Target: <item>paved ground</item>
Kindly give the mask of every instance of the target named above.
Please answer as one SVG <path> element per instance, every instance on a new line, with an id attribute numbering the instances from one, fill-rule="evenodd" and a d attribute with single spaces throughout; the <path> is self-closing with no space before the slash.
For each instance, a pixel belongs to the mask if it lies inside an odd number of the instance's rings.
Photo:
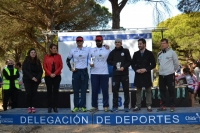
<path id="1" fill-rule="evenodd" d="M 48 125 L 42 126 L 15 126 L 11 125 L 7 126 L 5 125 L 0 125 L 0 132 L 3 133 L 107 133 L 132 133 L 199 133 L 200 129 L 200 125 L 164 125 L 144 126 L 133 126 L 135 125 L 127 126 L 109 126 L 95 125 L 91 125 L 81 126 L 83 125 L 77 126 L 76 125 L 70 126 L 46 126 Z"/>

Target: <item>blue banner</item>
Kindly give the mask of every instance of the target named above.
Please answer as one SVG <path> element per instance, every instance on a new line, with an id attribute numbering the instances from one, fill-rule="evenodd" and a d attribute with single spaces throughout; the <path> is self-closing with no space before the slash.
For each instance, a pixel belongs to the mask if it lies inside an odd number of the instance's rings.
<path id="1" fill-rule="evenodd" d="M 66 109 L 61 109 L 59 110 L 60 114 L 56 113 L 47 113 L 46 110 L 40 109 L 34 114 L 26 114 L 23 110 L 24 109 L 14 109 L 2 112 L 0 112 L 0 124 L 17 125 L 25 125 L 29 124 L 36 125 L 84 125 L 91 124 L 114 125 L 147 125 L 170 124 L 200 124 L 200 108 L 198 107 L 194 108 L 190 107 L 191 108 L 176 108 L 175 112 L 170 112 L 169 110 L 165 111 L 156 112 L 156 109 L 153 109 L 153 112 L 147 112 L 145 108 L 137 112 L 132 112 L 131 110 L 128 112 L 121 111 L 113 113 L 111 112 L 97 111 L 99 112 L 93 113 L 88 112 L 82 113 L 83 112 L 72 113 L 70 109 L 64 110 Z M 22 110 L 20 114 L 19 110 Z"/>
<path id="2" fill-rule="evenodd" d="M 79 125 L 92 124 L 92 114 L 56 114 L 51 114 L 53 115 L 47 114 L 11 114 L 0 114 L 0 124 L 4 124 L 19 125 L 29 124 L 38 125 L 44 124 L 51 125 Z"/>
<path id="3" fill-rule="evenodd" d="M 150 39 L 152 38 L 152 34 L 150 33 L 144 33 L 142 34 L 118 34 L 106 35 L 102 35 L 103 39 L 106 40 L 116 40 L 114 39 L 119 38 L 123 40 L 134 39 L 144 38 L 145 39 Z M 72 41 L 76 41 L 76 37 L 79 35 L 75 36 L 58 36 L 58 41 L 61 42 Z M 95 40 L 95 36 L 97 35 L 85 35 L 87 36 L 82 36 L 84 39 L 84 41 L 93 41 Z"/>
<path id="4" fill-rule="evenodd" d="M 167 113 L 163 112 L 161 115 L 161 113 L 155 114 L 147 113 L 149 114 L 140 114 L 134 113 L 136 114 L 130 113 L 126 113 L 120 114 L 122 113 L 104 114 L 94 114 L 93 119 L 93 124 L 113 125 L 148 125 L 167 124 L 200 124 L 200 113 L 185 113 L 181 114 L 177 113 Z"/>

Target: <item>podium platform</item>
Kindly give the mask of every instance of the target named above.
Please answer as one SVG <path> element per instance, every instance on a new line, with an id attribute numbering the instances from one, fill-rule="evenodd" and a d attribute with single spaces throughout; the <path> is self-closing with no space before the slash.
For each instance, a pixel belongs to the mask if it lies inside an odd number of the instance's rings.
<path id="1" fill-rule="evenodd" d="M 33 114 L 34 113 L 28 114 L 27 112 L 27 108 L 18 108 L 0 112 L 0 124 L 15 125 L 29 125 L 27 124 L 34 125 L 85 125 L 90 124 L 113 125 L 147 125 L 170 124 L 200 124 L 200 107 L 177 107 L 176 109 L 175 107 L 175 112 L 170 112 L 169 108 L 168 107 L 167 111 L 163 111 L 157 112 L 156 107 L 155 109 L 154 107 L 152 112 L 147 112 L 146 108 L 142 108 L 141 110 L 137 112 L 133 112 L 131 108 L 129 112 L 125 112 L 122 110 L 115 112 L 114 113 L 110 112 L 99 111 L 95 113 L 87 112 L 83 113 L 83 112 L 74 113 L 73 114 L 69 108 L 59 108 L 59 113 L 47 113 L 47 108 L 37 108 L 37 112 Z"/>

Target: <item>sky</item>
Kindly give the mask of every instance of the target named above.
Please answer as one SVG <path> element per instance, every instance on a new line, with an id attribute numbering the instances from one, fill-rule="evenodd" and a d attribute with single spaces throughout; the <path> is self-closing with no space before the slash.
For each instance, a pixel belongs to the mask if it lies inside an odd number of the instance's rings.
<path id="1" fill-rule="evenodd" d="M 128 4 L 122 9 L 120 19 L 120 27 L 129 28 L 147 28 L 156 27 L 156 24 L 154 23 L 153 14 L 153 9 L 151 5 L 147 4 L 144 2 L 141 1 L 134 4 Z M 170 4 L 170 6 L 171 14 L 169 15 L 166 14 L 165 17 L 165 19 L 175 16 L 179 14 L 181 14 L 181 12 L 177 9 L 176 5 L 178 4 L 177 0 L 169 0 Z M 111 13 L 112 13 L 111 3 L 107 0 L 106 1 L 103 5 L 104 6 L 108 8 Z M 109 23 L 110 27 L 112 27 L 112 23 L 111 22 Z"/>

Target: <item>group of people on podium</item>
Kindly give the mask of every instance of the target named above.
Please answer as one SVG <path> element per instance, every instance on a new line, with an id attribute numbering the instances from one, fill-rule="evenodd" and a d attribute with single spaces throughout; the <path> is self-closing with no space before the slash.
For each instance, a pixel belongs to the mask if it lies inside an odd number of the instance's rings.
<path id="1" fill-rule="evenodd" d="M 111 51 L 108 45 L 103 45 L 103 37 L 99 35 L 95 37 L 96 47 L 92 48 L 87 47 L 83 47 L 84 40 L 83 37 L 79 36 L 76 39 L 77 47 L 72 49 L 71 50 L 66 61 L 69 68 L 72 73 L 72 83 L 74 91 L 74 108 L 71 112 L 76 112 L 80 110 L 86 113 L 86 91 L 88 87 L 88 75 L 87 68 L 89 63 L 90 67 L 92 91 L 92 109 L 89 110 L 92 112 L 98 111 L 98 91 L 100 87 L 102 89 L 103 97 L 103 103 L 104 111 L 107 112 L 109 106 L 108 101 L 109 97 L 108 92 L 108 83 L 109 79 L 108 66 L 109 65 L 113 67 L 112 83 L 113 101 L 113 107 L 111 112 L 118 112 L 118 94 L 121 82 L 123 88 L 124 94 L 124 111 L 127 112 L 129 111 L 129 105 L 130 101 L 129 92 L 129 67 L 130 65 L 135 72 L 134 86 L 135 85 L 137 89 L 136 96 L 136 105 L 133 109 L 133 111 L 139 111 L 141 108 L 141 92 L 143 88 L 146 92 L 146 99 L 147 111 L 151 112 L 152 110 L 151 103 L 152 105 L 151 90 L 152 85 L 151 74 L 151 70 L 155 68 L 156 62 L 154 56 L 152 52 L 146 49 L 146 40 L 141 37 L 138 41 L 138 46 L 139 50 L 135 52 L 132 58 L 128 49 L 122 46 L 122 39 L 115 39 L 115 48 Z M 160 75 L 159 86 L 161 94 L 161 105 L 158 111 L 162 111 L 166 110 L 166 97 L 167 89 L 168 87 L 170 98 L 170 111 L 174 111 L 175 103 L 175 98 L 174 94 L 175 88 L 175 71 L 178 69 L 179 65 L 178 59 L 176 54 L 173 50 L 169 48 L 168 41 L 167 39 L 162 39 L 161 42 L 162 51 L 158 55 L 158 61 L 160 69 L 159 74 Z M 81 91 L 81 101 L 79 104 L 79 88 Z M 73 63 L 70 63 L 71 59 L 73 59 Z"/>
<path id="2" fill-rule="evenodd" d="M 146 99 L 147 111 L 151 112 L 152 110 L 151 103 L 152 105 L 151 91 L 152 83 L 151 74 L 151 70 L 155 68 L 156 62 L 153 53 L 146 48 L 146 40 L 141 37 L 138 41 L 138 46 L 139 50 L 134 53 L 132 59 L 128 48 L 123 48 L 122 39 L 115 39 L 115 47 L 112 51 L 108 45 L 103 45 L 103 37 L 99 35 L 95 37 L 96 47 L 92 48 L 88 47 L 83 47 L 84 38 L 79 35 L 76 39 L 77 47 L 71 49 L 66 60 L 67 65 L 72 73 L 72 83 L 74 95 L 74 108 L 71 112 L 75 112 L 79 111 L 86 112 L 86 92 L 88 88 L 89 76 L 87 67 L 90 66 L 92 98 L 92 107 L 89 111 L 94 112 L 98 111 L 98 92 L 101 87 L 103 95 L 103 103 L 104 111 L 108 113 L 109 103 L 108 105 L 109 98 L 108 89 L 109 75 L 108 66 L 112 66 L 113 70 L 112 79 L 113 105 L 111 112 L 118 112 L 118 94 L 121 82 L 124 93 L 124 111 L 128 113 L 130 100 L 129 93 L 129 67 L 130 65 L 135 72 L 134 84 L 137 89 L 136 94 L 136 104 L 132 111 L 139 111 L 141 108 L 141 91 L 145 89 L 146 95 Z M 45 81 L 47 89 L 48 113 L 54 112 L 58 112 L 57 106 L 59 85 L 61 80 L 61 72 L 63 65 L 61 56 L 57 51 L 57 45 L 51 44 L 49 48 L 49 53 L 44 56 L 43 65 L 43 69 L 40 61 L 37 57 L 36 49 L 30 49 L 22 65 L 23 77 L 23 82 L 26 93 L 26 100 L 28 109 L 28 113 L 35 113 L 36 109 L 35 108 L 37 104 L 35 102 L 38 85 L 40 84 L 42 75 L 44 68 L 45 74 Z M 169 97 L 170 111 L 174 112 L 175 102 L 175 71 L 180 67 L 176 53 L 169 47 L 168 40 L 164 38 L 161 41 L 161 46 L 162 50 L 158 53 L 159 77 L 159 86 L 161 97 L 161 106 L 156 110 L 161 111 L 165 111 L 167 102 L 166 93 L 169 92 Z M 3 105 L 4 111 L 6 111 L 9 99 L 11 98 L 12 104 L 12 108 L 16 108 L 16 93 L 19 88 L 19 86 L 22 82 L 17 80 L 20 76 L 19 71 L 14 66 L 14 61 L 9 60 L 6 67 L 4 68 L 2 73 L 3 81 Z M 190 93 L 195 93 L 199 88 L 191 84 L 190 89 Z M 194 76 L 190 73 L 185 73 L 186 76 Z M 79 102 L 79 89 L 81 94 L 81 99 Z M 185 79 L 191 80 L 191 78 L 187 78 Z"/>

